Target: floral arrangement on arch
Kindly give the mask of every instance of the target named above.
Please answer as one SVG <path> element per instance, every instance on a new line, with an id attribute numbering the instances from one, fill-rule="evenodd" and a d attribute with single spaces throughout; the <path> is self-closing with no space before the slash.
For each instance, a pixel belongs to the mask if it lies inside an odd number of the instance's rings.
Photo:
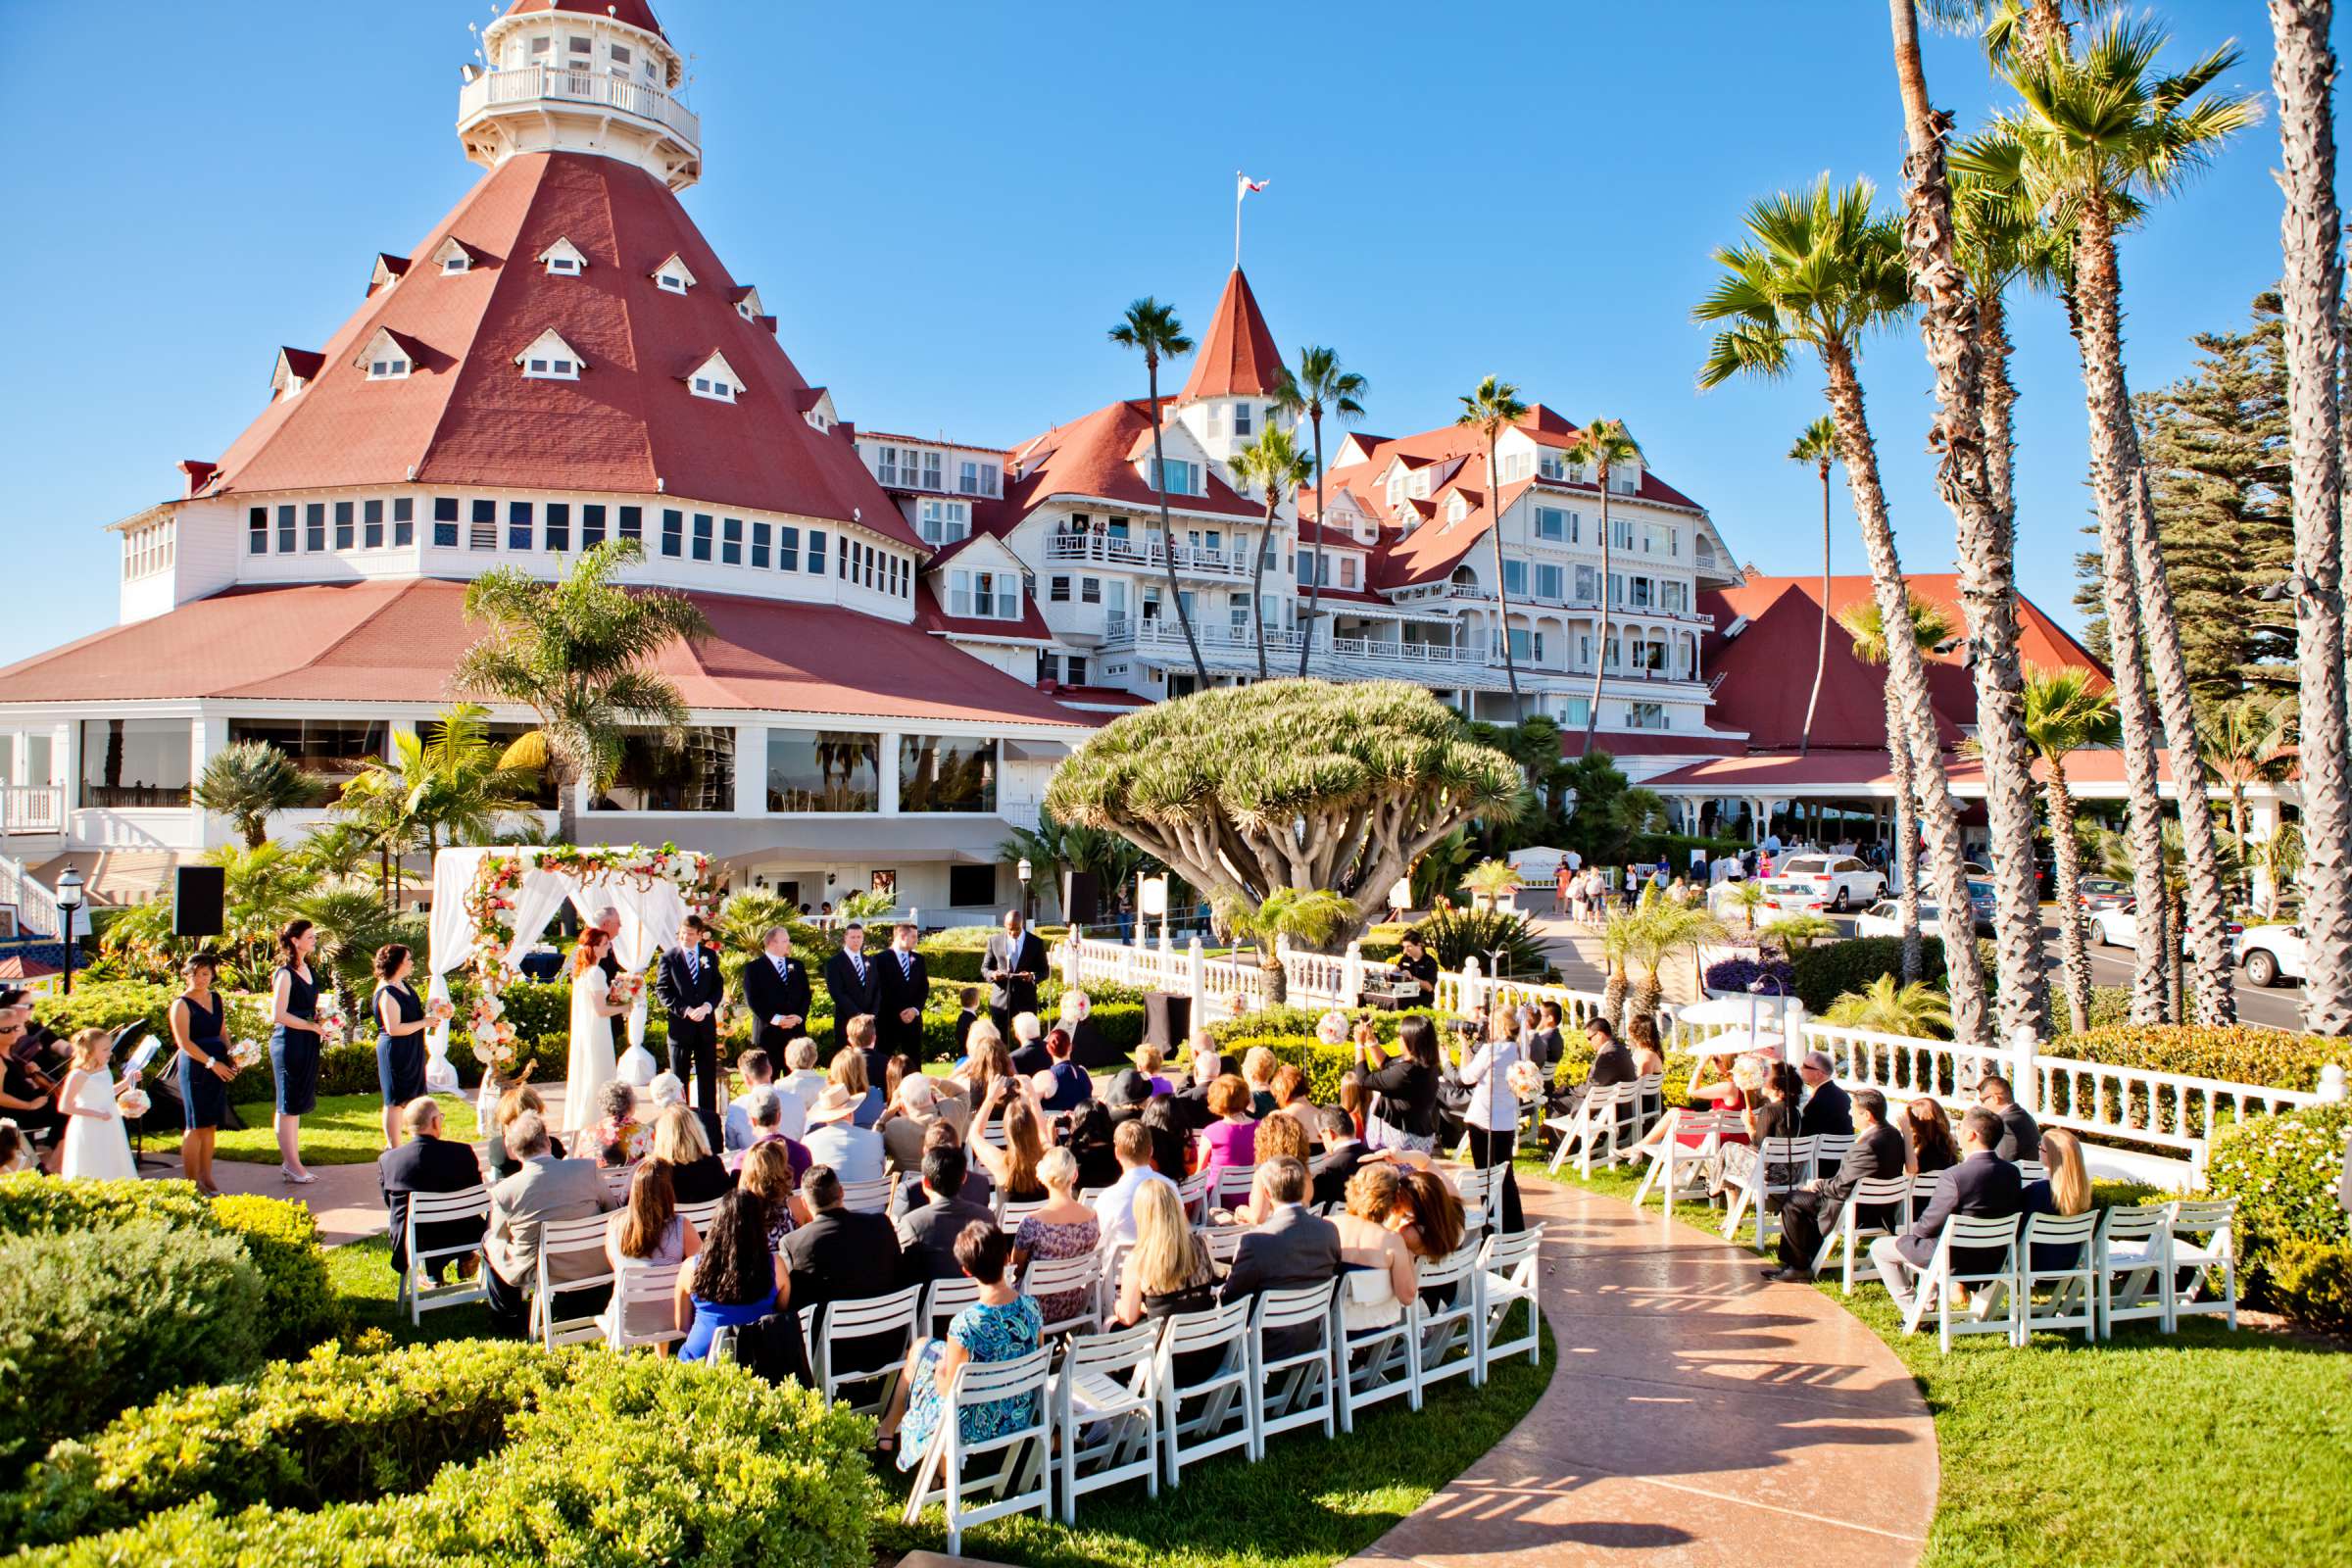
<path id="1" fill-rule="evenodd" d="M 530 870 L 565 874 L 576 881 L 606 875 L 647 890 L 662 879 L 676 884 L 690 911 L 709 919 L 718 901 L 718 889 L 710 876 L 709 856 L 664 842 L 660 848 L 564 845 L 518 848 L 506 855 L 483 858 L 464 904 L 477 935 L 470 965 L 475 984 L 469 1027 L 475 1059 L 496 1074 L 510 1073 L 514 1065 L 516 1037 L 500 995 L 514 967 L 515 937 L 513 914 L 522 878 Z"/>

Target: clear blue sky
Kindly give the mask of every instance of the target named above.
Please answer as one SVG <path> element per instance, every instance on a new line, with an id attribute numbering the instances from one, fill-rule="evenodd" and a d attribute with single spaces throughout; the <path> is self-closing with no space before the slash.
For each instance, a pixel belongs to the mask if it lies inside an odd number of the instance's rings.
<path id="1" fill-rule="evenodd" d="M 689 101 L 705 117 L 707 176 L 685 201 L 737 278 L 758 283 L 797 363 L 860 425 L 1007 444 L 1141 387 L 1142 368 L 1103 339 L 1127 301 L 1152 292 L 1203 324 L 1230 264 L 1233 171 L 1272 181 L 1249 206 L 1245 263 L 1282 347 L 1327 342 L 1372 382 L 1367 428 L 1396 434 L 1451 419 L 1458 394 L 1492 371 L 1574 417 L 1625 417 L 1662 474 L 1709 507 L 1738 557 L 1778 572 L 1818 564 L 1818 490 L 1783 454 L 1821 404 L 1811 369 L 1780 385 L 1694 390 L 1706 335 L 1688 317 L 1750 198 L 1820 173 L 1873 175 L 1892 201 L 1901 133 L 1883 5 L 1516 3 L 1453 14 L 1395 5 L 1151 8 L 1094 3 L 826 5 L 654 0 L 671 37 L 694 57 Z M 0 251 L 9 321 L 0 367 L 0 538 L 21 566 L 15 614 L 0 622 L 0 662 L 112 623 L 120 554 L 103 524 L 177 492 L 176 460 L 215 457 L 262 407 L 276 346 L 318 346 L 360 301 L 373 252 L 409 250 L 476 178 L 451 132 L 468 22 L 490 19 L 485 0 L 403 0 L 399 5 L 16 4 L 7 6 L 20 62 L 1 109 L 13 156 L 0 179 L 16 239 Z M 2268 117 L 2125 248 L 2132 384 L 2154 387 L 2187 368 L 2191 331 L 2233 325 L 2278 270 L 2277 129 Z M 2085 506 L 2082 394 L 2056 307 L 2020 307 L 2020 554 L 2025 590 L 2067 624 Z M 1907 566 L 1951 570 L 1953 537 L 1921 450 L 1932 387 L 1914 332 L 1874 342 L 1864 368 Z M 2268 93 L 2269 34 L 2261 6 L 2182 0 L 2164 6 L 2181 60 L 2236 31 L 2247 53 L 2230 83 Z M 1973 124 L 1995 101 L 1973 42 L 1944 38 L 1929 58 L 1936 97 Z M 1839 570 L 1865 569 L 1840 494 L 1836 543 Z"/>

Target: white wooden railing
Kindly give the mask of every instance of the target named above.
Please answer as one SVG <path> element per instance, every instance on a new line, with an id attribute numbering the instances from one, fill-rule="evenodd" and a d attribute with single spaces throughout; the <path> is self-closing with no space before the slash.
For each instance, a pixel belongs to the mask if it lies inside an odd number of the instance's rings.
<path id="1" fill-rule="evenodd" d="M 51 889 L 32 877 L 21 861 L 6 856 L 0 856 L 0 906 L 13 906 L 17 912 L 19 932 L 29 935 L 56 936 L 64 931 L 62 913 Z"/>
<path id="2" fill-rule="evenodd" d="M 58 785 L 0 786 L 0 831 L 9 834 L 44 834 L 61 832 L 63 825 L 63 790 Z"/>
<path id="3" fill-rule="evenodd" d="M 532 66 L 487 72 L 461 88 L 460 124 L 489 108 L 500 105 L 543 100 L 574 102 L 612 108 L 665 126 L 700 146 L 700 119 L 662 89 L 622 76 L 549 67 Z"/>

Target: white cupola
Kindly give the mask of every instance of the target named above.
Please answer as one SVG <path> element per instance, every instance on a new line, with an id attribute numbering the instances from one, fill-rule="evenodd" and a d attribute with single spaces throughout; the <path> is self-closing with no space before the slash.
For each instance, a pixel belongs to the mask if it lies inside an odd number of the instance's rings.
<path id="1" fill-rule="evenodd" d="M 513 0 L 504 14 L 480 30 L 476 59 L 464 65 L 458 130 L 467 158 L 489 169 L 519 153 L 584 152 L 635 163 L 679 191 L 700 179 L 700 120 L 674 97 L 684 80 L 684 61 L 666 38 L 647 0 Z"/>

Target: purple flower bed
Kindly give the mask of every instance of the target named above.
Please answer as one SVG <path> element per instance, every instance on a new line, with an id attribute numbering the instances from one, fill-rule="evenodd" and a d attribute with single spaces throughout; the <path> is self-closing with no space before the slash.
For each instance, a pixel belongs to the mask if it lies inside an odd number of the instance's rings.
<path id="1" fill-rule="evenodd" d="M 1767 982 L 1767 993 L 1773 992 L 1772 982 L 1777 982 L 1782 995 L 1793 992 L 1794 970 L 1788 960 L 1778 957 L 1762 962 L 1749 958 L 1740 957 L 1721 960 L 1708 966 L 1704 972 L 1704 985 L 1710 991 L 1743 992 L 1760 978 Z"/>

